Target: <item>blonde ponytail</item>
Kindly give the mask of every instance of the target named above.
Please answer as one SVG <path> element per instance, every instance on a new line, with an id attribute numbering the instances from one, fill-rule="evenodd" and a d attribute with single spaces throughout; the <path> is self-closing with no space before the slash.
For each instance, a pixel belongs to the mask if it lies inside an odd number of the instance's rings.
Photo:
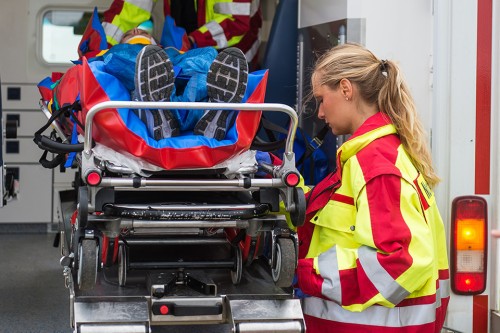
<path id="1" fill-rule="evenodd" d="M 318 80 L 319 85 L 326 85 L 335 90 L 340 81 L 345 78 L 357 85 L 360 95 L 367 103 L 378 106 L 378 109 L 389 117 L 396 128 L 403 146 L 417 169 L 423 176 L 429 185 L 433 188 L 440 181 L 433 168 L 431 155 L 425 132 L 417 113 L 414 101 L 398 66 L 392 61 L 378 59 L 374 54 L 359 44 L 347 43 L 333 48 L 321 56 L 316 63 L 313 74 L 313 79 Z"/>

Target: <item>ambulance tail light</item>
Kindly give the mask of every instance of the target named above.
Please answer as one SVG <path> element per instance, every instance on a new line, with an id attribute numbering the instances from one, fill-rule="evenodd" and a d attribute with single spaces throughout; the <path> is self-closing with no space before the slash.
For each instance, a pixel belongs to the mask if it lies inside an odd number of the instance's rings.
<path id="1" fill-rule="evenodd" d="M 450 262 L 451 280 L 451 289 L 455 294 L 466 295 L 472 295 L 481 294 L 486 289 L 487 263 L 487 203 L 483 198 L 474 196 L 462 196 L 454 199 L 452 205 L 451 238 L 451 258 Z"/>

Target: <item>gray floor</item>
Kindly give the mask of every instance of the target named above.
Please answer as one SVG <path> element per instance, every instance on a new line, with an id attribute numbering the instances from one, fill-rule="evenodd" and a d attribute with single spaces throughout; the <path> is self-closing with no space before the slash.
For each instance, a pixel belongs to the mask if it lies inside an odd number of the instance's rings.
<path id="1" fill-rule="evenodd" d="M 69 294 L 63 283 L 62 267 L 58 263 L 60 256 L 58 248 L 53 247 L 54 234 L 0 234 L 0 332 L 41 333 L 72 333 L 69 320 Z"/>
<path id="2" fill-rule="evenodd" d="M 27 233 L 23 234 L 13 233 L 0 234 L 0 333 L 72 333 L 69 318 L 69 292 L 64 286 L 62 268 L 59 264 L 60 252 L 53 244 L 55 234 L 37 233 Z M 153 333 L 168 332 L 184 333 L 207 332 L 230 332 L 230 325 L 208 325 L 156 327 L 151 328 Z"/>

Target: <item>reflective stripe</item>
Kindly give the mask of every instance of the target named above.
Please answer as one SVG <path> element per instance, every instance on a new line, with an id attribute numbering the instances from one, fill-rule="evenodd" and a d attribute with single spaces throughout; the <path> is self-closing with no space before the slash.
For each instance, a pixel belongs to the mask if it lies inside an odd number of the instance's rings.
<path id="1" fill-rule="evenodd" d="M 253 17 L 257 12 L 260 6 L 260 0 L 253 0 L 251 4 L 250 15 L 250 17 Z"/>
<path id="2" fill-rule="evenodd" d="M 118 13 L 113 17 L 112 22 L 103 22 L 102 25 L 106 34 L 108 43 L 114 45 L 120 42 L 123 35 L 128 28 L 132 28 L 143 22 L 139 21 L 149 18 L 153 5 L 153 0 L 126 0 L 124 3 L 120 13 Z"/>
<path id="3" fill-rule="evenodd" d="M 450 280 L 448 279 L 444 280 L 440 279 L 439 282 L 439 294 L 437 293 L 441 298 L 445 298 L 450 297 Z"/>
<path id="4" fill-rule="evenodd" d="M 441 300 L 450 297 L 450 281 L 448 280 L 439 280 L 439 287 L 436 291 L 436 301 L 437 307 L 441 307 Z"/>
<path id="5" fill-rule="evenodd" d="M 134 5 L 150 13 L 151 13 L 153 6 L 153 1 L 151 0 L 129 0 L 124 2 L 132 4 Z"/>
<path id="6" fill-rule="evenodd" d="M 366 246 L 361 246 L 358 250 L 358 258 L 366 274 L 382 296 L 393 304 L 397 304 L 407 297 L 410 293 L 392 278 L 389 274 L 380 264 L 377 258 L 377 252 L 376 250 Z"/>
<path id="7" fill-rule="evenodd" d="M 325 252 L 319 255 L 318 260 L 318 264 L 320 273 L 324 280 L 322 286 L 322 294 L 326 296 L 332 300 L 340 303 L 342 299 L 341 295 L 340 280 L 337 257 L 336 247 L 334 245 L 332 248 Z"/>
<path id="8" fill-rule="evenodd" d="M 114 44 L 118 43 L 121 39 L 124 33 L 119 27 L 111 23 L 107 22 L 103 22 L 102 25 L 104 29 L 104 31 L 108 41 L 112 44 Z"/>
<path id="9" fill-rule="evenodd" d="M 223 3 L 216 3 L 214 6 L 214 10 L 216 13 L 228 15 L 239 15 L 250 16 L 251 10 L 251 4 L 249 3 L 239 3 L 229 2 L 225 2 Z"/>
<path id="10" fill-rule="evenodd" d="M 439 280 L 440 282 L 441 297 L 443 298 L 450 297 L 450 280 L 448 279 L 446 280 Z"/>
<path id="11" fill-rule="evenodd" d="M 258 38 L 253 44 L 249 50 L 245 53 L 245 57 L 247 61 L 247 62 L 251 62 L 257 54 L 258 51 L 260 46 L 260 41 Z"/>
<path id="12" fill-rule="evenodd" d="M 211 21 L 207 23 L 206 22 L 205 26 L 210 33 L 211 33 L 212 37 L 216 42 L 217 46 L 217 48 L 223 48 L 228 46 L 228 42 L 226 37 L 222 28 L 218 23 L 214 21 Z"/>
<path id="13" fill-rule="evenodd" d="M 427 324 L 435 321 L 436 317 L 436 303 L 390 308 L 382 306 L 371 306 L 361 312 L 353 312 L 346 310 L 336 303 L 315 297 L 308 297 L 303 300 L 303 308 L 304 314 L 323 319 L 333 321 L 352 324 L 376 326 L 389 327 L 401 327 Z"/>

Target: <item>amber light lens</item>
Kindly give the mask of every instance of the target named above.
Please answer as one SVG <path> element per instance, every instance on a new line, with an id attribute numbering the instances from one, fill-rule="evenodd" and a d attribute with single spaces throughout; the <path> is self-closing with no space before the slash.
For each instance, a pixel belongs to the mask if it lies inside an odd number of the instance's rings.
<path id="1" fill-rule="evenodd" d="M 485 246 L 484 227 L 484 219 L 471 219 L 469 220 L 457 220 L 457 250 L 484 250 Z"/>

